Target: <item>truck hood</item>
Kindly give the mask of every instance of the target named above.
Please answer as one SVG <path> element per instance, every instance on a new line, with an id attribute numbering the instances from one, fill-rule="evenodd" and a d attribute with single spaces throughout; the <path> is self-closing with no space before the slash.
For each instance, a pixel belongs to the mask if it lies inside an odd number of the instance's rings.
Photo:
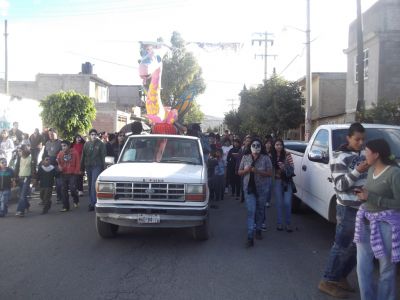
<path id="1" fill-rule="evenodd" d="M 195 165 L 172 163 L 159 163 L 155 162 L 153 163 L 121 163 L 113 165 L 105 170 L 99 175 L 98 180 L 103 181 L 111 181 L 115 182 L 119 181 L 151 182 L 188 183 L 202 183 L 204 180 L 204 169 L 202 165 Z"/>

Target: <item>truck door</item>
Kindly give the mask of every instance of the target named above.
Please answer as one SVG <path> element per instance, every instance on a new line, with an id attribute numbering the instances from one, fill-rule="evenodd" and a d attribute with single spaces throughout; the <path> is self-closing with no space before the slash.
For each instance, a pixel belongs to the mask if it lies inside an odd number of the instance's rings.
<path id="1" fill-rule="evenodd" d="M 321 129 L 316 135 L 307 153 L 305 154 L 301 168 L 301 174 L 303 186 L 304 188 L 302 197 L 303 201 L 326 218 L 329 210 L 330 192 L 332 189 L 332 185 L 329 180 L 331 174 L 329 162 L 329 131 L 325 129 Z"/>

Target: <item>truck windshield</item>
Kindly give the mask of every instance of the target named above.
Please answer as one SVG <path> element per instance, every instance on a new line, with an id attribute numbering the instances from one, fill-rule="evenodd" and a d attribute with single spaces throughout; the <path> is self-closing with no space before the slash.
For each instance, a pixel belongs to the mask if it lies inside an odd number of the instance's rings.
<path id="1" fill-rule="evenodd" d="M 396 159 L 400 159 L 400 129 L 390 128 L 366 128 L 366 141 L 380 138 L 384 138 L 389 144 L 391 149 L 392 154 L 395 155 Z M 349 130 L 345 129 L 337 129 L 332 132 L 332 140 L 333 142 L 332 149 L 337 150 L 339 146 L 346 143 L 346 136 Z"/>
<path id="2" fill-rule="evenodd" d="M 119 163 L 130 162 L 146 162 L 169 163 L 179 163 L 200 165 L 202 164 L 202 160 L 199 149 L 199 144 L 197 140 L 178 138 L 170 138 L 145 136 L 143 137 L 134 137 L 129 139 L 120 158 Z"/>

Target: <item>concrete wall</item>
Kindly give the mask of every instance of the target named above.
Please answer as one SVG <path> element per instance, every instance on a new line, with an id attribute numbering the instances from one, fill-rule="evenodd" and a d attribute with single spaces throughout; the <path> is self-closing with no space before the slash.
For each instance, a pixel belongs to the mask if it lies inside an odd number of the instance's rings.
<path id="1" fill-rule="evenodd" d="M 131 122 L 130 117 L 130 113 L 123 112 L 117 109 L 116 103 L 96 103 L 96 108 L 97 112 L 96 115 L 96 119 L 92 123 L 92 127 L 97 129 L 98 132 L 105 131 L 110 133 L 114 132 L 118 132 L 122 127 Z"/>
<path id="2" fill-rule="evenodd" d="M 21 97 L 24 97 L 41 100 L 54 93 L 61 91 L 66 91 L 73 90 L 77 92 L 88 96 L 92 98 L 97 102 L 101 102 L 103 103 L 108 102 L 108 85 L 100 79 L 98 80 L 93 79 L 94 75 L 84 74 L 38 74 L 35 81 L 31 82 L 27 81 L 9 81 L 9 94 Z M 4 92 L 4 80 L 0 80 L 0 92 Z"/>
<path id="3" fill-rule="evenodd" d="M 132 110 L 132 107 L 141 105 L 139 97 L 139 90 L 141 86 L 137 85 L 114 85 L 109 87 L 109 98 L 110 102 L 116 102 L 118 109 L 129 112 Z"/>
<path id="4" fill-rule="evenodd" d="M 380 0 L 363 14 L 364 49 L 369 49 L 368 78 L 364 83 L 364 93 L 365 105 L 367 109 L 372 107 L 372 103 L 377 103 L 382 99 L 393 100 L 400 97 L 400 4 L 400 0 Z M 354 21 L 349 28 L 349 37 L 348 48 L 346 52 L 348 56 L 348 72 L 346 94 L 346 121 L 353 121 L 357 102 L 358 85 L 355 81 L 355 63 L 357 51 L 356 46 L 357 37 L 356 34 L 356 22 Z"/>

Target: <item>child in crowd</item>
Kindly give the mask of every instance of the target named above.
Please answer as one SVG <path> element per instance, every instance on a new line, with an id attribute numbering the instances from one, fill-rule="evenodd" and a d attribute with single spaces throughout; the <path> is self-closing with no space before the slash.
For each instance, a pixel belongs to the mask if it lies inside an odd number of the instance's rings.
<path id="1" fill-rule="evenodd" d="M 0 158 L 0 217 L 3 217 L 7 215 L 8 209 L 8 202 L 10 198 L 11 192 L 11 188 L 13 183 L 14 173 L 12 169 L 8 167 L 7 166 L 7 160 L 4 158 Z"/>
<path id="2" fill-rule="evenodd" d="M 49 210 L 51 206 L 51 201 L 53 186 L 55 181 L 55 177 L 58 175 L 56 169 L 50 162 L 50 157 L 46 156 L 38 167 L 37 178 L 39 182 L 40 190 L 40 198 L 43 204 L 42 214 L 46 214 Z"/>
<path id="3" fill-rule="evenodd" d="M 225 178 L 225 170 L 226 166 L 225 162 L 223 158 L 223 153 L 222 149 L 217 149 L 216 152 L 216 159 L 217 163 L 214 169 L 214 179 L 213 177 L 216 199 L 214 200 L 219 201 L 224 199 L 225 182 L 224 184 Z"/>

